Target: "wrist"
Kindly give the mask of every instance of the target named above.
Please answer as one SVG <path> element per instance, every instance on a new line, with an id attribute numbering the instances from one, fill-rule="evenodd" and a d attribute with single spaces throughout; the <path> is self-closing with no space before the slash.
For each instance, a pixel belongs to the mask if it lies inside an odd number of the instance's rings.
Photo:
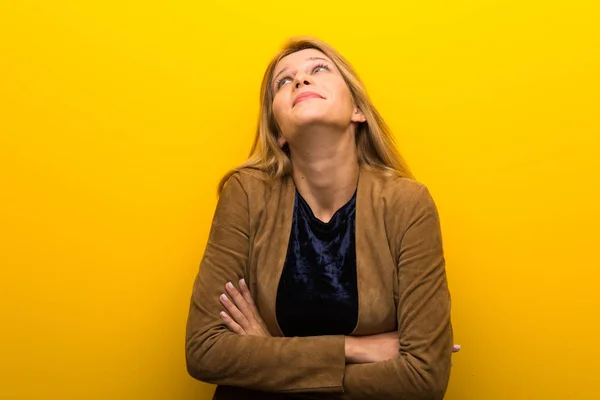
<path id="1" fill-rule="evenodd" d="M 358 362 L 358 338 L 350 336 L 345 336 L 345 356 L 347 364 L 356 363 Z"/>

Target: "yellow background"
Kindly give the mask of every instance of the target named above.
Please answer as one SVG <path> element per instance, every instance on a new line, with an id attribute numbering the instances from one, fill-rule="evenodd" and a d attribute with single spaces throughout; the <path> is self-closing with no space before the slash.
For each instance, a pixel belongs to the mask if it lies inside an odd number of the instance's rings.
<path id="1" fill-rule="evenodd" d="M 394 130 L 401 149 L 419 180 L 430 187 L 441 213 L 452 295 L 455 336 L 464 349 L 456 355 L 447 400 L 599 399 L 600 367 L 600 237 L 600 159 L 600 7 L 596 1 L 368 1 L 287 2 L 117 1 L 7 1 L 0 1 L 0 288 L 1 304 L 0 399 L 209 399 L 213 388 L 187 377 L 184 359 L 184 331 L 191 286 L 204 248 L 216 200 L 215 187 L 222 174 L 245 159 L 255 130 L 260 79 L 269 59 L 289 35 L 312 34 L 331 43 L 354 64 L 378 108 Z"/>

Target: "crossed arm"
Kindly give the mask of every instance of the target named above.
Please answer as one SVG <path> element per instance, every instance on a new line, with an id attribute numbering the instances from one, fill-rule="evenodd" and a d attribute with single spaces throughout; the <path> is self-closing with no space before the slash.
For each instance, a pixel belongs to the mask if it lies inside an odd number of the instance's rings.
<path id="1" fill-rule="evenodd" d="M 410 226 L 404 235 L 398 267 L 401 278 L 399 286 L 398 332 L 377 337 L 355 338 L 338 335 L 294 338 L 270 337 L 257 312 L 250 332 L 241 333 L 232 322 L 242 327 L 242 319 L 220 317 L 223 303 L 231 300 L 220 299 L 224 282 L 235 282 L 244 273 L 249 249 L 248 198 L 239 177 L 234 175 L 225 186 L 218 203 L 204 256 L 193 289 L 186 335 L 186 355 L 188 370 L 191 376 L 206 382 L 265 391 L 314 394 L 337 393 L 342 399 L 442 399 L 445 392 L 449 375 L 452 344 L 449 303 L 437 213 L 427 190 L 422 190 L 415 198 Z M 251 295 L 248 291 L 246 303 L 250 306 Z M 236 302 L 230 288 L 228 292 Z"/>
<path id="2" fill-rule="evenodd" d="M 244 279 L 240 279 L 239 284 L 239 291 L 230 281 L 224 286 L 225 292 L 218 298 L 226 311 L 221 311 L 219 315 L 230 330 L 239 335 L 248 336 L 272 337 L 259 312 Z M 397 331 L 358 337 L 349 336 L 345 337 L 345 358 L 347 364 L 374 363 L 389 360 L 400 355 L 400 345 Z M 461 348 L 455 344 L 452 352 L 456 352 Z"/>

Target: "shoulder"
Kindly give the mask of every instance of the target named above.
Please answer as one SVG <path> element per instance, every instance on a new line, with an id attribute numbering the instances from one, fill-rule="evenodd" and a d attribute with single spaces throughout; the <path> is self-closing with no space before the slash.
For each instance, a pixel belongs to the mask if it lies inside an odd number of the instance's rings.
<path id="1" fill-rule="evenodd" d="M 375 219 L 381 219 L 389 237 L 398 237 L 398 241 L 403 237 L 408 228 L 422 221 L 430 221 L 435 224 L 439 223 L 439 217 L 437 208 L 428 188 L 424 183 L 411 179 L 376 171 L 365 173 L 366 189 L 362 204 L 369 205 L 365 208 L 371 209 L 372 215 Z"/>
<path id="2" fill-rule="evenodd" d="M 399 255 L 403 241 L 409 231 L 413 232 L 414 236 L 420 238 L 435 237 L 437 242 L 441 243 L 440 234 L 440 224 L 438 210 L 427 186 L 422 183 L 412 179 L 390 175 L 380 172 L 368 173 L 368 179 L 371 192 L 369 198 L 374 212 L 373 216 L 377 219 L 381 218 L 389 243 L 392 254 Z"/>
<path id="3" fill-rule="evenodd" d="M 286 180 L 286 178 L 274 179 L 270 178 L 265 174 L 260 171 L 245 169 L 232 171 L 227 177 L 219 194 L 215 213 L 217 221 L 225 221 L 242 226 L 250 221 L 251 224 L 262 217 L 267 210 L 279 210 L 277 200 L 283 197 Z"/>
<path id="4" fill-rule="evenodd" d="M 287 184 L 287 177 L 273 179 L 264 172 L 256 169 L 245 168 L 234 171 L 228 179 L 223 188 L 222 195 L 227 191 L 243 192 L 249 200 L 253 198 L 262 198 L 279 190 Z M 233 187 L 232 190 L 228 188 Z"/>
<path id="5" fill-rule="evenodd" d="M 431 197 L 430 193 L 426 185 L 416 180 L 380 171 L 366 171 L 362 173 L 365 178 L 366 183 L 373 199 L 378 199 L 386 206 L 409 208 L 420 202 L 428 202 Z"/>

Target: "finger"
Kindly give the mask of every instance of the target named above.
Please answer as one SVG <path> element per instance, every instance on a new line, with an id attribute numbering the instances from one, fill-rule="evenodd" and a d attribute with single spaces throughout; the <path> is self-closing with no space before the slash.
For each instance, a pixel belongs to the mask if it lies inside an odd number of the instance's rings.
<path id="1" fill-rule="evenodd" d="M 243 278 L 239 281 L 240 289 L 243 298 L 245 299 L 254 315 L 254 318 L 257 324 L 261 326 L 264 333 L 270 336 L 269 330 L 261 316 L 257 308 L 247 284 Z"/>
<path id="2" fill-rule="evenodd" d="M 239 280 L 240 289 L 242 296 L 248 304 L 249 308 L 255 313 L 255 316 L 258 315 L 258 311 L 254 302 L 252 296 L 246 283 L 244 279 Z"/>
<path id="3" fill-rule="evenodd" d="M 228 297 L 224 294 L 220 295 L 220 300 L 222 304 L 226 309 L 228 311 L 228 315 L 237 323 L 244 329 L 248 329 L 250 325 L 247 318 L 244 315 Z"/>
<path id="4" fill-rule="evenodd" d="M 223 320 L 228 328 L 233 332 L 240 335 L 246 335 L 246 333 L 244 329 L 238 324 L 226 313 L 222 311 L 221 313 L 220 311 L 220 316 Z"/>
<path id="5" fill-rule="evenodd" d="M 454 344 L 452 351 L 452 352 L 456 353 L 456 352 L 460 351 L 461 347 L 461 345 L 459 344 Z"/>
<path id="6" fill-rule="evenodd" d="M 226 290 L 241 313 L 249 320 L 251 319 L 254 320 L 254 314 L 252 310 L 247 302 L 237 289 L 236 289 L 230 281 L 226 285 Z"/>

